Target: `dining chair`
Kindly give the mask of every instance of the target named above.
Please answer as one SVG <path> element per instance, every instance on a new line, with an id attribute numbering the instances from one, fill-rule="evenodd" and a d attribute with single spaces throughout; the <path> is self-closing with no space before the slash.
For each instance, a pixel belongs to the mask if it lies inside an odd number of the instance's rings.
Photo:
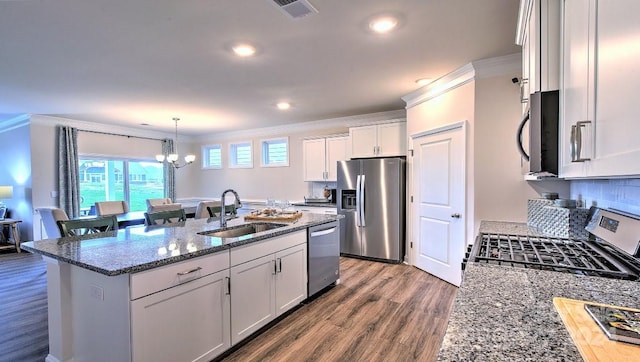
<path id="1" fill-rule="evenodd" d="M 207 207 L 207 210 L 209 214 L 209 217 L 220 217 L 221 211 L 221 205 L 217 205 L 219 206 L 211 206 Z M 225 215 L 230 215 L 235 216 L 237 213 L 235 204 L 230 204 L 232 205 L 225 205 Z"/>
<path id="2" fill-rule="evenodd" d="M 60 229 L 57 222 L 60 221 L 69 220 L 69 218 L 65 211 L 62 209 L 54 207 L 43 207 L 35 209 L 40 216 L 47 238 L 57 238 L 61 237 Z"/>
<path id="3" fill-rule="evenodd" d="M 170 203 L 166 204 L 160 204 L 148 207 L 147 212 L 150 213 L 155 213 L 163 211 L 171 211 L 178 210 L 182 209 L 182 205 L 179 203 Z"/>
<path id="4" fill-rule="evenodd" d="M 129 212 L 129 204 L 125 201 L 103 201 L 101 202 L 95 202 L 96 210 L 98 216 L 102 216 L 123 214 Z"/>
<path id="5" fill-rule="evenodd" d="M 152 198 L 150 199 L 146 199 L 147 210 L 148 209 L 149 210 L 157 206 L 171 204 L 173 203 L 171 198 Z"/>
<path id="6" fill-rule="evenodd" d="M 186 217 L 184 209 L 180 209 L 176 210 L 172 210 L 162 211 L 152 213 L 144 212 L 145 217 L 146 225 L 150 226 L 157 225 L 161 225 L 175 223 L 185 221 Z"/>
<path id="7" fill-rule="evenodd" d="M 57 222 L 62 237 L 71 236 L 79 236 L 105 232 L 118 230 L 118 223 L 115 215 L 110 215 L 106 216 L 101 216 L 94 218 L 75 219 L 67 220 L 61 220 Z"/>
<path id="8" fill-rule="evenodd" d="M 221 203 L 220 201 L 200 201 L 197 205 L 196 207 L 195 216 L 196 219 L 203 218 L 207 218 L 211 217 L 209 212 L 207 208 L 210 207 L 220 207 Z"/>

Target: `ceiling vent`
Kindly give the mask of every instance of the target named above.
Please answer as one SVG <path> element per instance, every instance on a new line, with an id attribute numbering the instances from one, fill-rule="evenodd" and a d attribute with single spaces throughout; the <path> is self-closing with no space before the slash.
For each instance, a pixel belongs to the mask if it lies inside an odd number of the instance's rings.
<path id="1" fill-rule="evenodd" d="M 282 11 L 294 19 L 298 19 L 319 12 L 306 0 L 272 0 Z"/>

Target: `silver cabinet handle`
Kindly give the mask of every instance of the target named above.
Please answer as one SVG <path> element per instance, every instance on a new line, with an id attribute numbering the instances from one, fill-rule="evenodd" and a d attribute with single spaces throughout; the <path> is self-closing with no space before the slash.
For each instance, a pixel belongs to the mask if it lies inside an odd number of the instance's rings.
<path id="1" fill-rule="evenodd" d="M 589 161 L 591 158 L 581 158 L 582 146 L 582 130 L 586 125 L 591 123 L 591 121 L 580 121 L 576 123 L 575 128 L 574 144 L 575 152 L 575 158 L 572 159 L 572 162 L 582 162 Z M 574 127 L 572 126 L 572 132 Z"/>
<path id="2" fill-rule="evenodd" d="M 230 295 L 231 293 L 230 289 L 231 287 L 230 281 L 230 277 L 225 277 L 227 281 L 227 290 L 226 295 Z"/>
<path id="3" fill-rule="evenodd" d="M 455 213 L 450 216 L 453 218 L 459 218 L 457 219 L 461 218 L 461 214 L 457 213 Z"/>
<path id="4" fill-rule="evenodd" d="M 196 267 L 196 268 L 186 271 L 182 272 L 178 272 L 177 275 L 179 276 L 183 276 L 194 273 L 202 269 L 201 267 Z"/>
<path id="5" fill-rule="evenodd" d="M 570 152 L 571 162 L 575 162 L 577 158 L 576 153 L 576 132 L 577 126 L 572 124 L 571 128 L 570 139 Z"/>
<path id="6" fill-rule="evenodd" d="M 282 258 L 278 258 L 278 272 L 282 273 Z"/>
<path id="7" fill-rule="evenodd" d="M 272 275 L 276 275 L 277 273 L 277 264 L 276 260 L 273 260 L 273 271 Z"/>
<path id="8" fill-rule="evenodd" d="M 529 80 L 528 78 L 523 78 L 520 83 L 520 93 L 521 103 L 528 103 L 528 97 L 529 96 L 525 97 L 525 85 L 528 84 Z"/>

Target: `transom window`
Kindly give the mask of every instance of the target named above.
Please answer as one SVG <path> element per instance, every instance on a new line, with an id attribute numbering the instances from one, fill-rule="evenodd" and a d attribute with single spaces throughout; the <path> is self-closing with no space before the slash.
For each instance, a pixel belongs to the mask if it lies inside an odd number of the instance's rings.
<path id="1" fill-rule="evenodd" d="M 229 168 L 253 168 L 252 145 L 251 141 L 247 141 L 249 142 L 231 143 L 229 147 L 229 158 Z"/>
<path id="2" fill-rule="evenodd" d="M 203 163 L 202 167 L 206 169 L 222 169 L 222 148 L 220 144 L 215 145 L 203 146 L 202 151 L 202 157 Z"/>
<path id="3" fill-rule="evenodd" d="M 262 147 L 262 156 L 261 165 L 264 167 L 280 167 L 289 166 L 288 147 L 288 138 L 283 138 L 264 140 L 261 143 Z"/>

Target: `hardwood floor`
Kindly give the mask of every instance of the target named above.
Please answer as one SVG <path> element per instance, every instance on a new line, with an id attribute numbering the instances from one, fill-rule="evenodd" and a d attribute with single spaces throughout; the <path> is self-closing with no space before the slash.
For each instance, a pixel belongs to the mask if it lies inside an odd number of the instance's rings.
<path id="1" fill-rule="evenodd" d="M 395 265 L 349 258 L 341 258 L 341 284 L 295 311 L 277 324 L 223 359 L 225 361 L 435 361 L 438 352 L 457 291 L 456 287 L 413 267 L 401 264 Z"/>
<path id="2" fill-rule="evenodd" d="M 33 361 L 43 362 L 48 353 L 47 293 L 46 288 L 46 265 L 40 256 L 24 252 L 19 254 L 15 253 L 0 253 L 0 361 L 18 361 L 22 362 Z"/>
<path id="3" fill-rule="evenodd" d="M 226 361 L 435 361 L 445 330 L 457 288 L 411 266 L 388 264 L 349 258 L 341 258 L 341 284 L 302 306 L 277 324 L 222 360 Z M 0 259 L 0 361 L 43 361 L 48 352 L 46 265 L 39 256 L 27 253 L 2 253 Z"/>

